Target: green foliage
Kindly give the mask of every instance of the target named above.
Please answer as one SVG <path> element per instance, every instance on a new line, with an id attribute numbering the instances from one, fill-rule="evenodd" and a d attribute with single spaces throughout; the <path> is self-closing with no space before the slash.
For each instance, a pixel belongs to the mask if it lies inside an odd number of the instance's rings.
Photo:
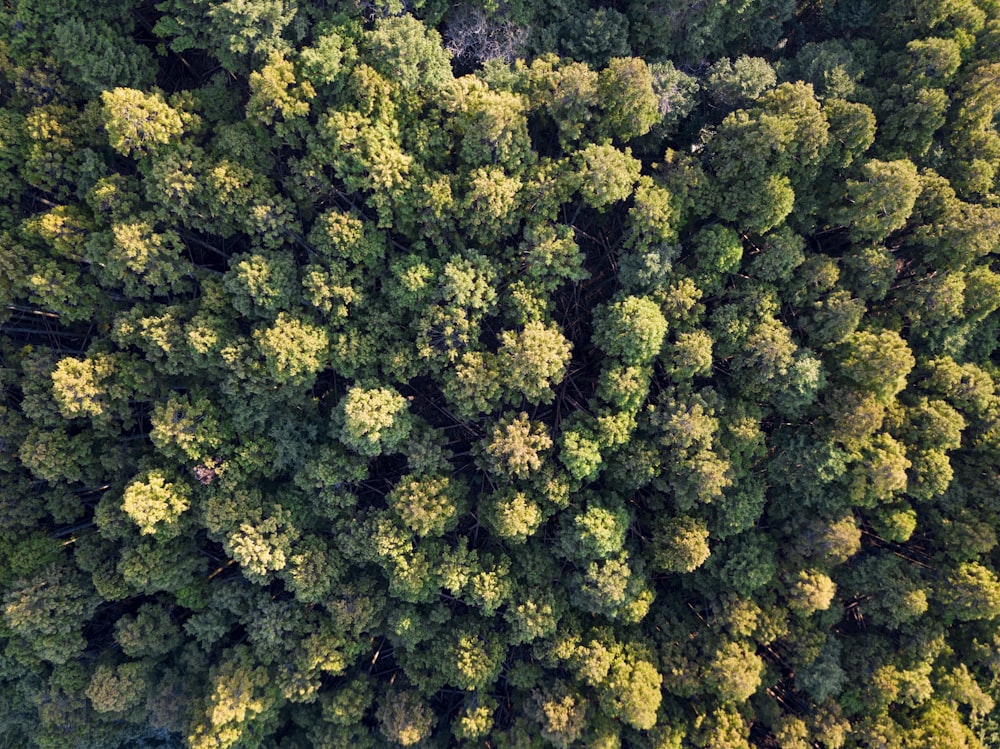
<path id="1" fill-rule="evenodd" d="M 648 364 L 659 352 L 668 328 L 668 324 L 657 304 L 649 298 L 628 296 L 619 301 L 611 304 L 598 311 L 594 324 L 594 342 L 609 355 L 620 358 L 627 366 Z"/>
<path id="2" fill-rule="evenodd" d="M 274 124 L 279 115 L 281 120 L 290 122 L 309 113 L 309 100 L 315 96 L 315 90 L 308 81 L 292 89 L 296 82 L 293 65 L 279 53 L 273 52 L 267 63 L 259 72 L 252 72 L 249 78 L 251 93 L 247 106 L 247 114 L 267 125 Z"/>
<path id="3" fill-rule="evenodd" d="M 137 526 L 142 534 L 155 534 L 161 538 L 177 534 L 177 519 L 190 507 L 189 490 L 181 481 L 168 481 L 163 472 L 153 470 L 129 484 L 123 495 L 122 509 Z"/>
<path id="4" fill-rule="evenodd" d="M 387 501 L 406 526 L 419 536 L 434 535 L 441 535 L 456 523 L 461 512 L 462 502 L 464 498 L 461 484 L 444 476 L 432 476 L 414 477 L 403 478 L 393 489 L 387 497 Z"/>
<path id="5" fill-rule="evenodd" d="M 611 667 L 606 689 L 610 696 L 612 714 L 620 717 L 623 722 L 639 730 L 648 730 L 657 723 L 657 712 L 661 699 L 661 686 L 662 678 L 653 665 L 645 660 L 622 659 L 615 662 Z"/>
<path id="6" fill-rule="evenodd" d="M 555 396 L 551 388 L 561 382 L 570 359 L 572 345 L 556 327 L 547 327 L 539 322 L 533 321 L 526 324 L 523 330 L 516 334 L 505 330 L 500 336 L 501 345 L 497 364 L 506 374 L 505 378 L 513 390 L 520 393 L 530 403 L 550 403 Z"/>
<path id="7" fill-rule="evenodd" d="M 94 417 L 101 417 L 108 407 L 105 401 L 110 380 L 114 370 L 114 361 L 109 357 L 81 360 L 67 356 L 58 363 L 52 373 L 52 392 L 62 415 L 69 419 L 87 416 Z"/>
<path id="8" fill-rule="evenodd" d="M 608 137 L 624 142 L 646 134 L 661 118 L 659 101 L 653 88 L 654 80 L 652 73 L 644 60 L 633 57 L 615 57 L 600 71 L 597 84 L 597 93 L 603 109 L 602 116 L 596 134 L 598 138 Z"/>
<path id="9" fill-rule="evenodd" d="M 180 458 L 207 465 L 217 463 L 216 452 L 222 447 L 226 434 L 220 420 L 220 414 L 216 406 L 205 396 L 186 394 L 182 396 L 168 396 L 165 401 L 156 405 L 151 418 L 152 426 L 150 437 L 154 445 L 162 452 L 174 459 Z"/>
<path id="10" fill-rule="evenodd" d="M 436 721 L 430 709 L 415 690 L 387 694 L 379 701 L 379 707 L 376 713 L 382 735 L 388 740 L 400 746 L 410 746 L 418 744 L 429 736 Z"/>
<path id="11" fill-rule="evenodd" d="M 267 328 L 255 330 L 253 336 L 256 344 L 263 356 L 267 373 L 274 382 L 281 384 L 308 384 L 326 364 L 326 354 L 328 346 L 328 337 L 324 329 L 310 323 L 293 318 L 282 312 L 278 316 L 273 325 Z"/>
<path id="12" fill-rule="evenodd" d="M 494 497 L 492 501 L 485 506 L 486 518 L 499 537 L 512 544 L 523 543 L 536 532 L 544 518 L 542 510 L 537 503 L 522 492 L 506 491 Z"/>
<path id="13" fill-rule="evenodd" d="M 871 159 L 860 168 L 860 180 L 848 180 L 846 200 L 850 204 L 835 213 L 835 220 L 850 226 L 852 240 L 858 243 L 882 241 L 890 234 L 904 226 L 913 208 L 920 189 L 916 167 L 911 162 L 903 160 L 886 162 Z"/>
<path id="14" fill-rule="evenodd" d="M 595 68 L 603 67 L 611 59 L 630 53 L 627 36 L 628 26 L 628 19 L 615 9 L 602 7 L 571 16 L 559 26 L 558 48 L 563 55 L 582 61 Z"/>
<path id="15" fill-rule="evenodd" d="M 398 16 L 379 19 L 364 41 L 371 49 L 371 60 L 374 67 L 384 75 L 397 80 L 401 91 L 417 92 L 423 89 L 440 87 L 452 77 L 448 54 L 442 47 L 440 35 L 435 30 L 430 30 L 413 16 L 405 14 Z"/>
<path id="16" fill-rule="evenodd" d="M 146 681 L 143 672 L 143 664 L 138 662 L 128 662 L 115 667 L 104 665 L 98 666 L 86 691 L 87 696 L 97 713 L 114 713 L 121 714 L 134 709 L 143 703 L 150 685 Z"/>
<path id="17" fill-rule="evenodd" d="M 952 616 L 961 621 L 974 620 L 984 618 L 991 619 L 996 617 L 1000 611 L 1000 583 L 992 571 L 976 562 L 972 562 L 961 565 L 949 574 L 938 594 L 941 601 L 947 605 Z"/>
<path id="18" fill-rule="evenodd" d="M 905 387 L 907 375 L 916 363 L 904 340 L 892 331 L 885 330 L 878 333 L 863 331 L 853 333 L 841 346 L 840 370 L 847 379 L 860 388 L 871 393 L 883 404 L 890 402 Z"/>
<path id="19" fill-rule="evenodd" d="M 628 198 L 639 178 L 641 167 L 641 163 L 632 157 L 631 149 L 627 149 L 623 152 L 608 144 L 590 144 L 579 152 L 577 172 L 581 197 L 588 206 L 599 209 L 603 209 Z"/>
<path id="20" fill-rule="evenodd" d="M 171 620 L 169 612 L 163 607 L 153 604 L 143 604 L 134 615 L 126 615 L 116 621 L 114 632 L 115 640 L 125 655 L 131 658 L 157 657 L 169 652 L 182 643 L 183 635 L 178 625 Z"/>
<path id="21" fill-rule="evenodd" d="M 587 510 L 571 517 L 564 513 L 560 539 L 560 551 L 569 558 L 580 562 L 592 559 L 606 559 L 622 550 L 629 521 L 628 514 L 623 506 L 606 507 L 600 504 L 595 503 L 588 506 Z"/>
<path id="22" fill-rule="evenodd" d="M 717 694 L 722 702 L 744 702 L 751 697 L 760 685 L 763 671 L 763 661 L 743 644 L 735 642 L 727 642 L 710 657 L 704 666 L 704 676 L 706 687 Z"/>
<path id="23" fill-rule="evenodd" d="M 336 415 L 343 424 L 339 433 L 341 441 L 351 449 L 365 456 L 373 456 L 385 452 L 395 452 L 408 437 L 412 428 L 412 419 L 407 411 L 407 400 L 401 395 L 387 388 L 365 388 L 356 386 L 351 388 L 341 402 Z"/>
<path id="24" fill-rule="evenodd" d="M 522 412 L 516 416 L 502 419 L 491 429 L 489 441 L 486 443 L 483 457 L 488 471 L 501 479 L 526 478 L 541 468 L 544 454 L 552 447 L 553 443 L 544 424 L 529 421 L 528 413 Z"/>
<path id="25" fill-rule="evenodd" d="M 750 51 L 762 47 L 770 47 L 777 41 L 783 23 L 793 16 L 795 4 L 778 0 L 759 0 L 736 8 L 712 5 L 685 8 L 683 12 L 669 13 L 658 3 L 631 3 L 629 14 L 637 48 L 650 58 L 673 57 L 688 61 L 709 58 L 717 58 L 723 53 L 734 49 Z"/>
<path id="26" fill-rule="evenodd" d="M 234 308 L 244 316 L 259 315 L 265 317 L 274 317 L 279 310 L 286 309 L 291 306 L 295 282 L 295 270 L 288 255 L 282 253 L 271 255 L 257 254 L 234 258 L 224 282 Z"/>
<path id="27" fill-rule="evenodd" d="M 579 738 L 585 727 L 588 703 L 585 697 L 578 693 L 574 693 L 565 683 L 559 683 L 551 690 L 533 692 L 534 717 L 539 723 L 542 736 L 556 747 L 568 747 Z"/>
<path id="28" fill-rule="evenodd" d="M 836 593 L 836 585 L 828 576 L 815 570 L 800 570 L 791 581 L 789 596 L 789 607 L 796 611 L 805 614 L 828 610 Z"/>
<path id="29" fill-rule="evenodd" d="M 273 687 L 268 686 L 267 670 L 254 662 L 251 652 L 246 646 L 240 646 L 227 652 L 219 665 L 211 671 L 202 715 L 198 719 L 187 739 L 191 747 L 228 746 L 237 745 L 244 737 L 251 738 L 254 720 L 271 708 L 274 698 Z"/>
<path id="30" fill-rule="evenodd" d="M 708 542 L 709 532 L 702 521 L 689 517 L 682 516 L 665 520 L 657 526 L 653 540 L 654 547 L 653 562 L 656 568 L 668 572 L 686 573 L 695 570 L 705 562 L 711 554 Z"/>
<path id="31" fill-rule="evenodd" d="M 281 35 L 294 20 L 297 10 L 296 4 L 285 0 L 266 0 L 262 2 L 248 3 L 231 0 L 221 3 L 211 3 L 200 0 L 191 3 L 167 0 L 153 30 L 159 37 L 169 40 L 170 49 L 179 54 L 191 49 L 205 50 L 218 59 L 229 71 L 243 73 L 249 64 L 266 59 L 271 52 L 282 49 L 285 45 Z"/>
<path id="32" fill-rule="evenodd" d="M 757 99 L 765 91 L 775 86 L 777 79 L 774 69 L 762 58 L 744 56 L 733 61 L 728 58 L 721 58 L 709 68 L 706 82 L 710 97 L 719 105 L 732 108 L 742 107 Z"/>
<path id="33" fill-rule="evenodd" d="M 94 614 L 100 603 L 92 588 L 77 570 L 63 566 L 53 566 L 30 577 L 16 581 L 5 595 L 3 603 L 3 622 L 8 631 L 17 638 L 30 656 L 59 666 L 77 657 L 88 646 L 81 629 Z"/>
<path id="34" fill-rule="evenodd" d="M 713 225 L 701 229 L 692 239 L 693 251 L 698 274 L 699 287 L 710 292 L 718 290 L 725 275 L 734 271 L 739 267 L 743 252 L 742 244 L 737 233 L 730 228 L 718 225 Z"/>
<path id="35" fill-rule="evenodd" d="M 135 155 L 143 156 L 176 139 L 184 131 L 184 122 L 180 113 L 168 104 L 160 93 L 148 94 L 135 89 L 117 88 L 102 93 L 104 122 L 111 146 L 122 155 L 129 156 Z"/>
<path id="36" fill-rule="evenodd" d="M 83 91 L 92 96 L 116 86 L 140 89 L 150 86 L 155 79 L 157 67 L 149 48 L 135 42 L 131 35 L 130 19 L 114 19 L 111 23 L 101 20 L 85 20 L 77 15 L 61 21 L 52 30 L 54 34 L 53 55 L 65 66 L 67 78 L 78 84 Z"/>
<path id="37" fill-rule="evenodd" d="M 561 747 L 690 749 L 978 749 L 996 742 L 1000 589 L 997 565 L 1000 276 L 999 18 L 996 3 L 749 0 L 741 3 L 446 3 L 436 0 L 312 3 L 291 0 L 9 1 L 0 22 L 0 746 L 26 747 Z"/>

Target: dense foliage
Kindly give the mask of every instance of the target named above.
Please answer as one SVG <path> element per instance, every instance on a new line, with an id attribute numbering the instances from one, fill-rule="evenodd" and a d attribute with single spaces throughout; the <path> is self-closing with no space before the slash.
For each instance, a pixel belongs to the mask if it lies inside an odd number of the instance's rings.
<path id="1" fill-rule="evenodd" d="M 327 0 L 9 0 L 0 15 L 0 739 L 8 747 L 440 747 L 647 749 L 977 749 L 1000 745 L 1000 392 L 1000 4 L 993 0 L 614 2 Z"/>

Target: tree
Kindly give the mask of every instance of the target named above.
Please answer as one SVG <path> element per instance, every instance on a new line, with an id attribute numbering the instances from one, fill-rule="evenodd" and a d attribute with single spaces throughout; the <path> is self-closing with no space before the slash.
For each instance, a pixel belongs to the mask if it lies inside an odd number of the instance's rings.
<path id="1" fill-rule="evenodd" d="M 502 667 L 504 655 L 504 648 L 496 639 L 473 631 L 458 631 L 450 640 L 445 649 L 445 675 L 449 682 L 459 688 L 470 692 L 488 689 L 496 679 Z"/>
<path id="2" fill-rule="evenodd" d="M 364 456 L 373 456 L 385 452 L 393 452 L 402 445 L 409 435 L 413 425 L 412 418 L 407 411 L 408 403 L 403 396 L 387 388 L 365 388 L 354 385 L 342 400 L 334 419 L 342 424 L 339 433 L 340 439 L 346 446 Z"/>
<path id="3" fill-rule="evenodd" d="M 872 393 L 880 403 L 887 404 L 906 386 L 906 378 L 915 364 L 915 360 L 904 340 L 898 334 L 888 330 L 877 332 L 858 331 L 849 336 L 839 347 L 839 370 L 842 376 L 860 388 Z"/>
<path id="4" fill-rule="evenodd" d="M 523 543 L 538 530 L 545 517 L 539 504 L 523 492 L 507 491 L 500 493 L 484 506 L 484 517 L 500 538 L 511 544 Z"/>
<path id="5" fill-rule="evenodd" d="M 653 90 L 654 79 L 651 71 L 644 60 L 634 57 L 613 57 L 599 73 L 597 84 L 597 94 L 603 110 L 595 133 L 598 140 L 607 137 L 624 142 L 646 134 L 660 119 L 659 102 Z"/>
<path id="6" fill-rule="evenodd" d="M 705 562 L 711 554 L 708 542 L 709 532 L 703 521 L 684 516 L 675 518 L 667 519 L 659 524 L 653 537 L 654 551 L 653 561 L 657 568 L 667 572 L 685 573 L 695 570 Z"/>
<path id="7" fill-rule="evenodd" d="M 183 635 L 181 629 L 171 618 L 169 611 L 162 606 L 154 604 L 143 604 L 134 615 L 128 614 L 118 619 L 114 627 L 114 638 L 124 654 L 131 658 L 157 657 L 166 654 L 183 643 Z"/>
<path id="8" fill-rule="evenodd" d="M 530 100 L 547 112 L 557 130 L 557 138 L 561 148 L 566 151 L 580 138 L 588 122 L 592 119 L 598 96 L 597 89 L 598 74 L 585 65 L 577 62 L 562 61 L 554 55 L 542 55 L 534 60 L 526 71 L 527 82 L 530 87 Z"/>
<path id="9" fill-rule="evenodd" d="M 576 15 L 571 15 L 558 26 L 558 47 L 565 56 L 580 60 L 595 68 L 603 67 L 612 58 L 630 53 L 626 34 L 628 26 L 627 19 L 617 10 L 603 7 L 589 10 Z"/>
<path id="10" fill-rule="evenodd" d="M 743 253 L 743 247 L 738 235 L 732 229 L 716 224 L 700 229 L 692 239 L 693 249 L 698 275 L 699 287 L 710 293 L 717 291 L 721 287 L 724 276 L 738 269 Z"/>
<path id="11" fill-rule="evenodd" d="M 472 703 L 452 722 L 452 732 L 459 740 L 475 740 L 489 735 L 493 727 L 496 702 L 490 698 L 486 698 L 483 704 L 476 704 L 479 699 L 473 698 Z"/>
<path id="12" fill-rule="evenodd" d="M 800 570 L 791 581 L 789 601 L 790 608 L 807 615 L 815 612 L 828 610 L 836 593 L 836 585 L 828 575 L 816 570 Z"/>
<path id="13" fill-rule="evenodd" d="M 78 657 L 88 644 L 81 630 L 99 607 L 100 601 L 82 574 L 73 567 L 63 564 L 45 569 L 31 577 L 17 581 L 4 595 L 3 614 L 5 626 L 16 637 L 22 651 L 35 658 L 59 665 Z"/>
<path id="14" fill-rule="evenodd" d="M 593 502 L 584 511 L 571 516 L 563 513 L 560 531 L 559 551 L 570 559 L 580 562 L 592 559 L 606 559 L 618 553 L 623 549 L 629 522 L 629 517 L 624 507 L 619 504 L 606 505 Z"/>
<path id="15" fill-rule="evenodd" d="M 253 338 L 264 359 L 264 365 L 271 379 L 280 384 L 307 384 L 325 367 L 328 345 L 328 337 L 325 330 L 307 321 L 303 321 L 281 312 L 271 327 L 254 330 Z"/>
<path id="16" fill-rule="evenodd" d="M 109 396 L 114 390 L 111 380 L 115 370 L 115 360 L 107 355 L 81 360 L 71 356 L 59 361 L 52 373 L 52 394 L 59 406 L 60 412 L 67 418 L 88 417 L 97 418 L 105 415 L 110 409 Z"/>
<path id="17" fill-rule="evenodd" d="M 577 153 L 577 175 L 581 197 L 587 205 L 599 210 L 608 208 L 612 204 L 626 200 L 631 194 L 640 175 L 641 163 L 632 156 L 631 149 L 626 148 L 623 152 L 608 144 L 590 144 Z"/>
<path id="18" fill-rule="evenodd" d="M 875 623 L 891 628 L 897 628 L 922 616 L 928 611 L 928 592 L 920 579 L 919 573 L 899 558 L 884 553 L 864 560 L 845 581 L 846 587 L 845 594 L 867 593 L 861 612 Z"/>
<path id="19" fill-rule="evenodd" d="M 870 108 L 865 104 L 837 98 L 824 101 L 823 112 L 830 125 L 830 147 L 826 158 L 837 167 L 846 168 L 871 147 L 875 140 L 876 130 L 876 117 Z"/>
<path id="20" fill-rule="evenodd" d="M 724 589 L 731 589 L 744 596 L 749 596 L 772 581 L 777 571 L 773 547 L 769 544 L 767 539 L 758 539 L 751 533 L 745 532 L 731 539 L 721 552 L 712 555 L 703 569 L 718 581 Z"/>
<path id="21" fill-rule="evenodd" d="M 203 711 L 197 718 L 187 738 L 188 742 L 199 749 L 214 746 L 228 747 L 238 744 L 243 738 L 252 736 L 253 724 L 258 721 L 272 709 L 275 700 L 274 687 L 269 685 L 267 671 L 264 667 L 254 662 L 250 649 L 244 645 L 229 650 L 222 662 L 211 671 Z"/>
<path id="22" fill-rule="evenodd" d="M 451 79 L 450 55 L 443 47 L 440 35 L 435 30 L 428 30 L 426 26 L 413 16 L 406 14 L 400 16 L 380 18 L 364 40 L 371 50 L 370 59 L 377 70 L 388 78 L 398 80 L 400 92 L 421 92 L 425 89 L 440 87 Z"/>
<path id="23" fill-rule="evenodd" d="M 629 553 L 624 551 L 599 561 L 590 561 L 574 578 L 576 593 L 571 600 L 579 608 L 589 613 L 633 623 L 641 621 L 647 614 L 654 597 L 640 567 L 629 562 Z"/>
<path id="24" fill-rule="evenodd" d="M 859 168 L 860 179 L 846 181 L 846 200 L 849 205 L 834 211 L 833 221 L 850 227 L 850 235 L 853 242 L 881 242 L 893 232 L 904 227 L 912 211 L 920 191 L 920 185 L 916 167 L 908 160 L 884 161 L 870 159 Z"/>
<path id="25" fill-rule="evenodd" d="M 764 233 L 778 226 L 794 207 L 799 183 L 810 184 L 829 144 L 829 126 L 810 85 L 785 83 L 761 96 L 753 108 L 737 110 L 726 117 L 717 129 L 708 144 L 710 162 L 719 180 L 717 214 L 723 218 L 758 233 Z M 804 215 L 812 211 L 806 202 Z"/>
<path id="26" fill-rule="evenodd" d="M 706 663 L 703 673 L 706 685 L 712 691 L 724 702 L 745 702 L 756 692 L 761 683 L 763 672 L 763 661 L 743 643 L 727 642 L 720 647 Z"/>
<path id="27" fill-rule="evenodd" d="M 255 3 L 245 3 L 231 0 L 218 4 L 205 2 L 183 3 L 176 0 L 168 0 L 153 30 L 159 37 L 167 39 L 172 50 L 179 54 L 193 48 L 208 50 L 230 72 L 240 74 L 267 58 L 274 51 L 280 50 L 286 45 L 281 35 L 293 21 L 299 8 L 286 0 L 267 0 Z"/>
<path id="28" fill-rule="evenodd" d="M 706 714 L 697 717 L 694 721 L 692 737 L 692 744 L 700 749 L 748 749 L 749 729 L 739 712 L 731 707 L 721 706 Z"/>
<path id="29" fill-rule="evenodd" d="M 734 60 L 724 57 L 712 64 L 708 71 L 707 84 L 709 95 L 715 103 L 724 107 L 736 109 L 748 105 L 777 83 L 777 76 L 772 66 L 762 58 L 743 55 Z"/>
<path id="30" fill-rule="evenodd" d="M 587 711 L 589 704 L 585 697 L 564 682 L 557 682 L 553 689 L 542 691 L 537 689 L 532 695 L 535 706 L 534 716 L 540 725 L 542 736 L 553 745 L 562 749 L 570 746 L 580 738 L 586 724 Z"/>
<path id="31" fill-rule="evenodd" d="M 169 458 L 179 458 L 203 465 L 216 465 L 219 459 L 218 452 L 226 441 L 228 430 L 218 406 L 204 394 L 197 392 L 168 397 L 165 402 L 156 404 L 153 411 L 150 437 L 154 445 Z"/>
<path id="32" fill-rule="evenodd" d="M 977 562 L 969 562 L 950 570 L 937 593 L 937 597 L 948 607 L 948 618 L 963 621 L 995 618 L 1000 610 L 1000 583 L 993 572 Z"/>
<path id="33" fill-rule="evenodd" d="M 242 315 L 274 318 L 280 310 L 286 310 L 291 307 L 295 292 L 296 274 L 292 258 L 286 253 L 266 254 L 236 255 L 230 261 L 230 269 L 223 282 L 233 305 Z"/>
<path id="34" fill-rule="evenodd" d="M 529 421 L 527 413 L 522 412 L 516 416 L 504 418 L 495 424 L 490 433 L 489 441 L 485 446 L 483 458 L 486 469 L 501 479 L 526 478 L 541 468 L 543 456 L 554 445 L 544 424 Z"/>
<path id="35" fill-rule="evenodd" d="M 861 507 L 873 507 L 878 503 L 883 502 L 907 488 L 907 476 L 906 471 L 911 465 L 904 446 L 886 433 L 878 435 L 859 450 L 856 463 L 849 472 L 847 478 L 848 490 L 853 501 Z"/>
<path id="36" fill-rule="evenodd" d="M 144 156 L 177 139 L 185 129 L 185 123 L 181 114 L 167 103 L 162 94 L 156 93 L 148 95 L 136 89 L 117 88 L 102 93 L 104 120 L 111 146 L 124 156 Z"/>
<path id="37" fill-rule="evenodd" d="M 649 730 L 657 723 L 657 710 L 662 699 L 660 690 L 662 678 L 653 665 L 645 660 L 623 658 L 615 662 L 610 669 L 609 676 L 605 689 L 610 698 L 612 714 L 620 717 L 623 722 L 639 730 Z"/>
<path id="38" fill-rule="evenodd" d="M 168 481 L 168 477 L 162 471 L 152 470 L 139 477 L 124 490 L 122 509 L 138 526 L 142 535 L 155 534 L 161 538 L 167 538 L 180 532 L 177 520 L 190 506 L 190 489 L 180 480 Z"/>
<path id="39" fill-rule="evenodd" d="M 119 715 L 128 713 L 143 704 L 150 686 L 145 678 L 143 662 L 126 662 L 115 667 L 105 664 L 98 666 L 85 693 L 98 713 L 113 713 Z"/>
<path id="40" fill-rule="evenodd" d="M 525 241 L 520 247 L 524 272 L 547 291 L 554 291 L 565 283 L 585 280 L 590 275 L 583 267 L 584 256 L 574 239 L 570 227 L 543 222 L 537 225 L 531 224 L 525 228 Z"/>
<path id="41" fill-rule="evenodd" d="M 251 93 L 246 112 L 266 125 L 273 125 L 278 118 L 285 123 L 292 123 L 295 119 L 303 117 L 309 113 L 310 101 L 316 93 L 311 83 L 305 81 L 297 86 L 293 64 L 277 51 L 271 53 L 266 65 L 259 71 L 252 72 L 249 77 L 249 82 Z"/>
<path id="42" fill-rule="evenodd" d="M 793 16 L 794 4 L 776 1 L 755 3 L 738 9 L 711 6 L 687 8 L 681 13 L 669 13 L 667 6 L 657 3 L 640 3 L 629 6 L 629 16 L 638 48 L 645 55 L 658 58 L 675 57 L 687 61 L 717 57 L 727 51 L 750 51 L 758 48 L 771 46 L 779 36 L 783 23 Z"/>
<path id="43" fill-rule="evenodd" d="M 457 522 L 461 513 L 464 497 L 463 487 L 460 481 L 451 479 L 446 476 L 414 476 L 410 475 L 400 480 L 387 497 L 388 504 L 395 511 L 406 526 L 419 536 L 434 535 L 441 535 L 452 528 Z"/>
<path id="44" fill-rule="evenodd" d="M 530 403 L 548 403 L 555 397 L 551 387 L 562 381 L 571 356 L 572 345 L 556 327 L 532 320 L 519 332 L 505 331 L 500 334 L 501 347 L 498 353 L 497 366 L 506 373 L 505 379 L 511 389 L 521 394 Z"/>
<path id="45" fill-rule="evenodd" d="M 514 174 L 520 173 L 532 158 L 526 118 L 527 99 L 515 92 L 492 90 L 478 78 L 467 76 L 456 80 L 450 91 L 452 99 L 447 105 L 455 114 L 451 123 L 456 138 L 460 140 L 459 152 L 462 162 L 471 167 L 478 167 L 495 164 Z"/>
<path id="46" fill-rule="evenodd" d="M 608 354 L 619 358 L 627 365 L 642 365 L 651 361 L 659 352 L 668 328 L 667 322 L 659 308 L 650 298 L 628 296 L 602 308 L 595 314 L 594 329 L 594 342 Z"/>

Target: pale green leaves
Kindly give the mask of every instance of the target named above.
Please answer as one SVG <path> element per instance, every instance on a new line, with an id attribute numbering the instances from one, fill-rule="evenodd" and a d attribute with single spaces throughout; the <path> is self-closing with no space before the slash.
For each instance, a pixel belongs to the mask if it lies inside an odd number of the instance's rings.
<path id="1" fill-rule="evenodd" d="M 254 331 L 254 339 L 258 348 L 263 355 L 266 369 L 271 379 L 280 384 L 308 385 L 318 372 L 326 366 L 329 337 L 324 329 L 307 321 L 300 320 L 282 311 L 272 326 Z"/>
<path id="2" fill-rule="evenodd" d="M 104 119 L 111 146 L 124 156 L 145 155 L 178 138 L 184 130 L 184 122 L 179 112 L 169 105 L 160 93 L 147 94 L 134 89 L 117 88 L 102 93 L 101 98 L 104 105 Z"/>
<path id="3" fill-rule="evenodd" d="M 840 370 L 844 377 L 861 388 L 870 392 L 883 404 L 889 404 L 898 393 L 905 388 L 907 376 L 915 364 L 915 360 L 905 341 L 896 332 L 885 330 L 879 332 L 857 331 L 847 338 L 840 348 Z"/>
<path id="4" fill-rule="evenodd" d="M 485 447 L 485 465 L 490 472 L 502 478 L 526 478 L 541 469 L 544 456 L 553 444 L 545 424 L 529 421 L 527 414 L 523 412 L 514 417 L 503 418 L 492 428 L 489 440 Z"/>
<path id="5" fill-rule="evenodd" d="M 166 474 L 159 470 L 152 470 L 133 482 L 126 488 L 123 497 L 122 509 L 137 526 L 143 535 L 156 534 L 163 538 L 178 534 L 177 522 L 182 513 L 190 508 L 190 491 L 184 483 L 177 480 L 169 481 Z"/>
<path id="6" fill-rule="evenodd" d="M 63 416 L 70 418 L 90 416 L 97 417 L 103 415 L 107 407 L 108 382 L 114 371 L 113 359 L 106 357 L 79 359 L 68 357 L 61 360 L 52 373 L 53 395 Z"/>
<path id="7" fill-rule="evenodd" d="M 409 435 L 412 427 L 412 418 L 407 411 L 408 400 L 393 390 L 379 387 L 370 389 L 356 386 L 351 389 L 341 402 L 338 412 L 343 421 L 340 438 L 345 445 L 363 455 L 371 457 L 383 453 L 397 452 Z"/>
<path id="8" fill-rule="evenodd" d="M 655 529 L 653 539 L 653 561 L 656 568 L 667 572 L 684 573 L 690 572 L 698 568 L 709 558 L 710 550 L 708 542 L 709 532 L 703 520 L 685 516 L 664 519 Z"/>
<path id="9" fill-rule="evenodd" d="M 641 162 L 633 158 L 631 149 L 626 148 L 624 152 L 609 144 L 589 144 L 579 152 L 577 159 L 580 184 L 579 190 L 586 204 L 597 209 L 604 209 L 615 203 L 628 198 L 639 178 L 641 170 Z"/>
<path id="10" fill-rule="evenodd" d="M 453 528 L 464 508 L 464 486 L 459 480 L 440 475 L 418 476 L 409 475 L 402 478 L 386 498 L 389 505 L 408 528 L 419 536 L 439 536 Z"/>
<path id="11" fill-rule="evenodd" d="M 523 330 L 517 333 L 505 330 L 501 335 L 501 346 L 498 363 L 507 374 L 505 378 L 511 388 L 519 392 L 531 403 L 549 403 L 555 398 L 551 387 L 562 381 L 570 360 L 572 345 L 555 326 L 533 321 L 526 324 Z"/>
<path id="12" fill-rule="evenodd" d="M 647 297 L 628 296 L 603 308 L 595 315 L 594 328 L 594 342 L 609 355 L 620 358 L 625 365 L 642 365 L 648 363 L 659 353 L 669 326 L 658 305 Z"/>

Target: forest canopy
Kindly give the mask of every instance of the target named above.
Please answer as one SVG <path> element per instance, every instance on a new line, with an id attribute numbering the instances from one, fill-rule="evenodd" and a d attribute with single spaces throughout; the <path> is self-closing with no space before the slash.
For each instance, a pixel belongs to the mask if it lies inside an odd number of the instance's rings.
<path id="1" fill-rule="evenodd" d="M 0 14 L 0 746 L 46 749 L 482 747 L 486 749 L 983 749 L 1000 746 L 1000 10 L 996 0 L 750 0 L 746 2 L 413 0 L 8 0 Z"/>

